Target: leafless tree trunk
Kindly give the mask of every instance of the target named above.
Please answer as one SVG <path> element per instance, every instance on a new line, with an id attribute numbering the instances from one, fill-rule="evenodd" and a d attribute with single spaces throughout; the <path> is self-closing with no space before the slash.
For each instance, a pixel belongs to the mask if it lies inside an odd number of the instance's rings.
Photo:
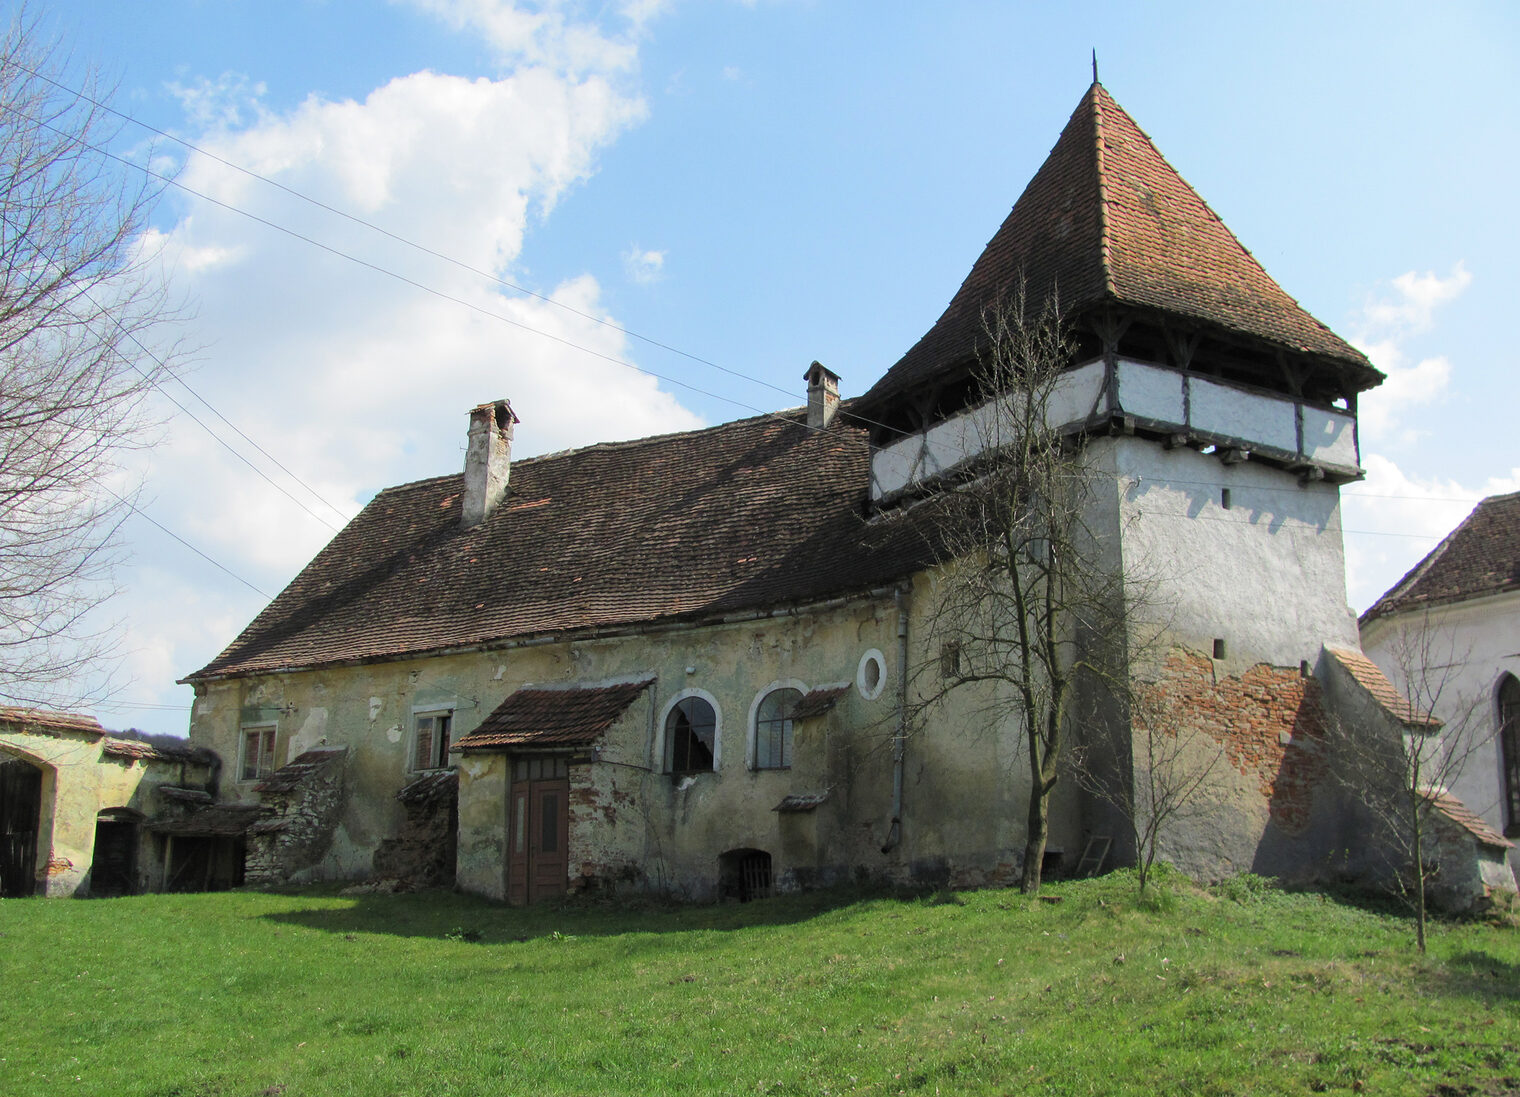
<path id="1" fill-rule="evenodd" d="M 1171 824 L 1193 818 L 1201 809 L 1199 793 L 1207 786 L 1224 756 L 1223 746 L 1203 730 L 1194 726 L 1165 694 L 1158 683 L 1134 680 L 1113 686 L 1124 697 L 1127 720 L 1118 722 L 1095 719 L 1088 722 L 1091 738 L 1071 754 L 1071 770 L 1077 784 L 1086 792 L 1107 804 L 1129 823 L 1134 833 L 1139 890 L 1144 893 L 1164 832 Z M 1117 756 L 1131 763 L 1123 767 L 1111 764 Z"/>
<path id="2" fill-rule="evenodd" d="M 1116 673 L 1115 652 L 1123 649 L 1123 576 L 1101 558 L 1102 548 L 1086 522 L 1095 477 L 1088 448 L 1059 422 L 1055 404 L 1074 354 L 1056 303 L 1048 302 L 1037 315 L 1028 315 L 1021 295 L 984 315 L 984 344 L 975 378 L 982 404 L 972 415 L 976 452 L 956 481 L 928 504 L 940 509 L 935 526 L 941 563 L 926 631 L 942 645 L 940 655 L 914 671 L 917 714 L 925 716 L 952 691 L 972 688 L 989 729 L 1015 722 L 1022 737 L 1030 786 L 1022 876 L 1022 890 L 1034 894 L 1040 887 L 1052 794 L 1057 785 L 1078 676 L 1106 682 Z"/>
<path id="3" fill-rule="evenodd" d="M 92 618 L 92 611 L 113 592 L 112 569 L 119 556 L 118 531 L 131 509 L 135 488 L 120 466 L 122 452 L 150 441 L 146 398 L 165 365 L 149 351 L 168 312 L 161 284 L 151 276 L 140 236 L 154 192 L 100 152 L 116 135 L 111 115 L 100 105 L 107 96 L 91 73 L 75 73 L 58 45 L 42 37 L 34 18 L 23 10 L 9 27 L 0 50 L 0 699 L 16 705 L 80 704 L 80 674 L 94 669 L 110 645 L 111 630 Z M 83 83 L 83 98 L 66 88 Z"/>
<path id="4" fill-rule="evenodd" d="M 1435 832 L 1439 797 L 1450 789 L 1482 742 L 1477 718 L 1480 699 L 1457 696 L 1456 681 L 1464 658 L 1454 651 L 1452 639 L 1423 620 L 1396 632 L 1389 649 L 1395 665 L 1389 675 L 1407 699 L 1407 708 L 1399 714 L 1402 729 L 1355 726 L 1343 719 L 1330 720 L 1328 730 L 1333 769 L 1342 788 L 1367 814 L 1378 833 L 1370 837 L 1390 863 L 1390 882 L 1409 904 L 1415 917 L 1417 949 L 1426 952 L 1428 900 L 1433 866 L 1429 859 Z M 1433 715 L 1437 710 L 1454 714 L 1444 723 Z"/>

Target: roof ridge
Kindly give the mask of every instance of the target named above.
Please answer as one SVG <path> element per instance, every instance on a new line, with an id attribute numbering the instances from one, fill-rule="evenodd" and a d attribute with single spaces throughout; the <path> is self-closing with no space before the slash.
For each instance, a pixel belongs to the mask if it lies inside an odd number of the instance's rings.
<path id="1" fill-rule="evenodd" d="M 1108 200 L 1103 150 L 1104 136 L 1102 99 L 1098 92 L 1107 90 L 1095 79 L 1088 93 L 1092 104 L 1096 169 L 1095 174 L 1098 193 L 1097 210 L 1099 229 L 1099 241 L 1100 263 L 1105 291 L 1110 295 L 1116 294 L 1111 258 L 1111 237 L 1107 206 Z"/>

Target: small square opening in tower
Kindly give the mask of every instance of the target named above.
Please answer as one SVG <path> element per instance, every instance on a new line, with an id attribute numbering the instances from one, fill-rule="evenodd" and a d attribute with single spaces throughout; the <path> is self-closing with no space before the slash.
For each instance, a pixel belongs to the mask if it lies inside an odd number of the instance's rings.
<path id="1" fill-rule="evenodd" d="M 1220 661 L 1226 657 L 1226 641 L 1222 638 L 1215 638 L 1213 641 L 1213 658 Z"/>

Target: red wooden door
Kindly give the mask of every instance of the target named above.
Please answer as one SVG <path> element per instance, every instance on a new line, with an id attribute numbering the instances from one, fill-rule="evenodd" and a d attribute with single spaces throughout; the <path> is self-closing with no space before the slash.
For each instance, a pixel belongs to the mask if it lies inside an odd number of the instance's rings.
<path id="1" fill-rule="evenodd" d="M 535 759 L 516 763 L 509 798 L 509 814 L 507 899 L 512 905 L 523 905 L 566 894 L 568 878 L 568 781 L 564 759 Z"/>

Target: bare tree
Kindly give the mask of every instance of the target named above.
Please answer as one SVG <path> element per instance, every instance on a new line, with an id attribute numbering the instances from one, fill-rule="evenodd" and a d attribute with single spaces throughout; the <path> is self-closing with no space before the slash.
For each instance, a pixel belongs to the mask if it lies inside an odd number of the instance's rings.
<path id="1" fill-rule="evenodd" d="M 79 675 L 95 668 L 109 644 L 110 630 L 92 619 L 91 611 L 113 592 L 112 569 L 119 557 L 119 531 L 133 504 L 134 487 L 121 468 L 122 453 L 150 441 L 146 398 L 165 365 L 147 350 L 168 314 L 161 282 L 152 277 L 139 240 L 155 191 L 102 151 L 117 135 L 104 90 L 91 72 L 76 73 L 60 46 L 41 35 L 36 19 L 23 10 L 11 24 L 0 47 L 0 699 L 17 705 L 80 703 Z"/>
<path id="2" fill-rule="evenodd" d="M 1021 887 L 1031 895 L 1040 888 L 1052 793 L 1056 789 L 1078 682 L 1102 684 L 1123 677 L 1125 582 L 1116 558 L 1087 525 L 1097 473 L 1079 430 L 1069 430 L 1060 403 L 1074 351 L 1056 301 L 1047 302 L 1036 315 L 1027 314 L 1022 294 L 984 314 L 984 338 L 974 379 L 982 403 L 969 417 L 975 436 L 974 452 L 955 485 L 934 499 L 940 565 L 927 630 L 941 645 L 936 657 L 915 670 L 914 722 L 924 720 L 952 690 L 978 699 L 969 703 L 991 730 L 1015 722 L 1021 738 L 1030 786 Z"/>
<path id="3" fill-rule="evenodd" d="M 1454 649 L 1453 639 L 1423 619 L 1398 629 L 1388 648 L 1392 660 L 1391 677 L 1406 699 L 1393 705 L 1393 721 L 1331 719 L 1327 731 L 1334 775 L 1351 800 L 1365 812 L 1373 832 L 1363 837 L 1369 851 L 1386 862 L 1386 880 L 1409 904 L 1415 917 L 1417 950 L 1426 952 L 1429 891 L 1440 866 L 1437 829 L 1445 798 L 1482 742 L 1477 699 L 1460 696 L 1456 684 L 1464 660 Z M 1448 720 L 1437 719 L 1435 712 L 1447 712 Z"/>
<path id="4" fill-rule="evenodd" d="M 1089 737 L 1071 753 L 1071 769 L 1075 782 L 1086 792 L 1112 808 L 1133 830 L 1139 892 L 1144 892 L 1166 829 L 1193 818 L 1204 810 L 1199 795 L 1213 777 L 1225 754 L 1221 743 L 1181 712 L 1159 683 L 1131 678 L 1128 683 L 1116 682 L 1110 691 L 1122 693 L 1128 720 L 1115 721 L 1096 718 L 1085 722 Z"/>

